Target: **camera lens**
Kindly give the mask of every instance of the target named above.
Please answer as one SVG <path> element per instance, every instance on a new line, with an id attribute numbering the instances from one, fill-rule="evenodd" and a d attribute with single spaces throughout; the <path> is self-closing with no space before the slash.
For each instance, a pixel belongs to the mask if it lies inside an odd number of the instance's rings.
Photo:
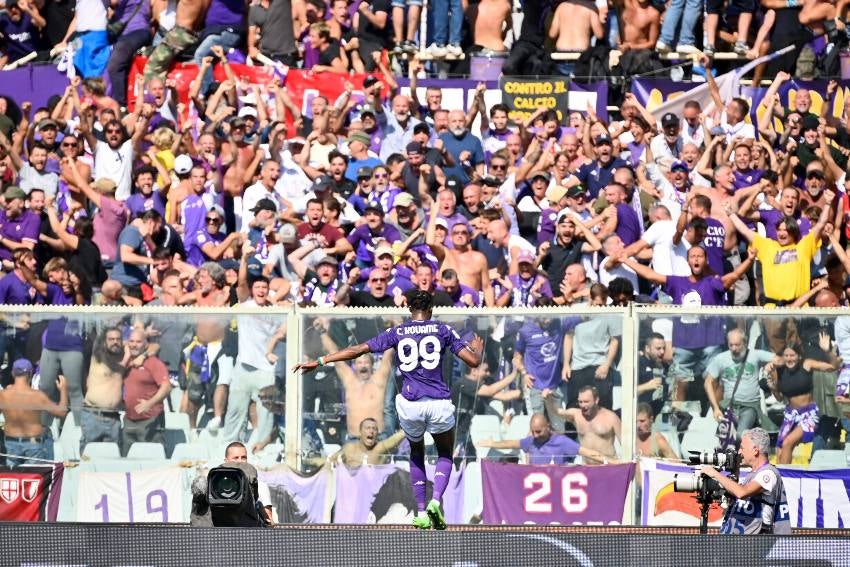
<path id="1" fill-rule="evenodd" d="M 239 479 L 226 473 L 225 475 L 218 476 L 214 479 L 213 488 L 214 493 L 220 498 L 231 499 L 236 498 L 240 491 L 240 484 Z"/>

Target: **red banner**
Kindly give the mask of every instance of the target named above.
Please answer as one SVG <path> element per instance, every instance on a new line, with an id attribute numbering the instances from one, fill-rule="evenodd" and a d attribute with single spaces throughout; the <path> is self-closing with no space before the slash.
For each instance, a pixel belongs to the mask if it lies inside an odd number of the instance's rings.
<path id="1" fill-rule="evenodd" d="M 285 78 L 285 87 L 294 105 L 298 107 L 304 116 L 311 116 L 310 103 L 315 96 L 321 95 L 327 98 L 331 106 L 344 91 L 346 83 L 350 83 L 355 88 L 351 98 L 357 103 L 363 102 L 364 97 L 362 91 L 363 82 L 368 74 L 349 75 L 334 73 L 314 73 L 310 71 L 290 69 Z M 258 85 L 262 93 L 276 76 L 272 68 L 264 66 L 253 66 L 231 63 L 230 66 L 238 81 L 244 81 L 251 85 Z M 175 80 L 180 103 L 189 106 L 189 90 L 191 82 L 197 77 L 198 67 L 192 63 L 180 63 L 175 65 L 168 74 L 168 78 Z M 143 72 L 147 59 L 142 57 L 136 57 L 130 72 L 128 83 L 128 105 L 131 109 L 135 99 L 133 89 L 136 75 Z M 216 81 L 223 81 L 227 79 L 225 71 L 220 64 L 214 68 L 214 77 Z M 291 115 L 287 112 L 287 124 L 290 136 L 294 135 Z M 388 92 L 388 88 L 382 76 L 374 75 L 384 83 L 384 93 Z"/>
<path id="2" fill-rule="evenodd" d="M 31 466 L 16 468 L 0 467 L 0 521 L 55 521 L 58 510 L 58 504 L 61 488 L 61 481 L 64 468 L 62 464 L 51 466 Z"/>

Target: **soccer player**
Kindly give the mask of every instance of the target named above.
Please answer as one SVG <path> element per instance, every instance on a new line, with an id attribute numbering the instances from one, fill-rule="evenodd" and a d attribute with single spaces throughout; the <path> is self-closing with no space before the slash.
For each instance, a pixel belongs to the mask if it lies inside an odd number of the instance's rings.
<path id="1" fill-rule="evenodd" d="M 418 509 L 412 525 L 421 529 L 445 529 L 447 525 L 439 502 L 448 484 L 452 468 L 452 451 L 454 443 L 455 409 L 449 388 L 443 379 L 441 370 L 444 357 L 448 349 L 471 367 L 480 366 L 484 341 L 476 335 L 468 344 L 449 326 L 432 320 L 433 296 L 428 292 L 414 289 L 407 296 L 412 319 L 394 328 L 389 329 L 366 342 L 320 357 L 315 361 L 298 364 L 294 369 L 310 372 L 319 366 L 354 359 L 366 353 L 382 352 L 392 348 L 396 349 L 395 362 L 402 379 L 401 393 L 396 396 L 396 407 L 400 424 L 411 446 L 411 482 Z M 433 437 L 438 454 L 431 501 L 426 504 L 426 483 L 424 434 L 427 430 Z"/>

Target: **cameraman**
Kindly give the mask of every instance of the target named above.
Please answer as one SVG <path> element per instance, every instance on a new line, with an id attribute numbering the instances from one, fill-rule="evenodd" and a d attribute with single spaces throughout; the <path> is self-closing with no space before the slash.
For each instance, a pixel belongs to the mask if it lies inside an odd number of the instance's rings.
<path id="1" fill-rule="evenodd" d="M 770 534 L 786 535 L 791 533 L 791 528 L 787 500 L 779 470 L 768 462 L 770 442 L 768 433 L 763 428 L 752 428 L 743 433 L 739 453 L 742 465 L 751 467 L 751 472 L 738 483 L 722 474 L 718 469 L 711 467 L 704 467 L 701 472 L 705 475 L 716 480 L 736 500 L 727 510 L 720 532 L 724 534 L 744 535 L 765 533 Z"/>

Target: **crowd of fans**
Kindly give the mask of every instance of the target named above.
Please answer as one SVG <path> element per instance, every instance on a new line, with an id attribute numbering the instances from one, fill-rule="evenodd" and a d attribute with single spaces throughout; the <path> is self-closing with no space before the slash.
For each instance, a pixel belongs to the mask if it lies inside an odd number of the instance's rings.
<path id="1" fill-rule="evenodd" d="M 848 306 L 848 285 L 846 173 L 850 154 L 850 106 L 839 118 L 828 111 L 839 86 L 831 81 L 819 107 L 805 88 L 785 107 L 777 94 L 788 73 L 777 73 L 755 124 L 745 99 L 724 99 L 709 72 L 710 105 L 688 100 L 682 112 L 657 118 L 627 93 L 617 117 L 608 123 L 594 113 L 538 109 L 525 123 L 514 124 L 504 103 L 487 105 L 481 84 L 467 110 L 444 107 L 442 89 L 430 86 L 420 101 L 415 84 L 423 63 L 413 59 L 410 97 L 402 93 L 384 54 L 417 51 L 419 2 L 246 2 L 185 0 L 178 3 L 86 0 L 39 3 L 17 0 L 0 19 L 7 62 L 33 51 L 45 59 L 71 44 L 78 75 L 42 109 L 0 98 L 0 261 L 0 302 L 7 305 L 322 306 L 404 307 L 409 289 L 433 291 L 438 306 L 477 307 L 594 306 L 642 301 L 683 305 Z M 235 322 L 128 319 L 91 327 L 65 317 L 45 321 L 10 317 L 3 330 L 4 385 L 13 385 L 14 361 L 26 357 L 38 364 L 40 388 L 54 403 L 66 396 L 85 442 L 161 440 L 164 408 L 175 386 L 183 391 L 177 409 L 191 415 L 191 427 L 202 426 L 231 440 L 243 439 L 249 415 L 253 423 L 252 449 L 273 441 L 282 392 L 285 325 L 260 315 L 237 315 Z M 836 428 L 848 406 L 847 379 L 835 376 L 850 346 L 830 325 L 767 321 L 759 326 L 768 379 L 763 390 L 749 388 L 730 401 L 735 355 L 725 368 L 716 360 L 739 323 L 685 316 L 652 326 L 639 390 L 654 415 L 670 420 L 683 402 L 701 402 L 697 411 L 721 417 L 721 405 L 740 404 L 754 423 L 763 397 L 789 398 L 780 446 L 811 439 L 825 415 Z M 582 423 L 585 408 L 614 410 L 620 330 L 613 319 L 509 320 L 489 341 L 488 371 L 452 378 L 470 393 L 502 401 L 505 422 L 518 412 L 544 414 L 556 432 Z M 560 51 L 583 50 L 621 21 L 622 33 L 611 44 L 622 51 L 647 49 L 691 51 L 696 5 L 674 0 L 661 26 L 659 6 L 629 1 L 609 13 L 605 2 L 563 2 L 556 7 L 528 1 L 523 32 L 544 7 L 554 12 L 549 34 Z M 374 419 L 378 432 L 392 432 L 392 374 L 386 361 L 337 368 L 306 391 L 307 407 L 347 412 L 345 426 L 316 418 L 312 428 L 333 442 L 358 437 L 364 419 Z M 355 104 L 351 84 L 336 101 L 316 95 L 306 110 L 295 105 L 279 79 L 263 90 L 237 79 L 230 66 L 239 51 L 259 62 L 272 60 L 321 72 L 376 71 L 363 84 L 364 103 Z M 483 0 L 466 8 L 454 0 L 433 5 L 433 57 L 456 57 L 470 44 L 502 53 L 512 8 L 505 0 Z M 764 14 L 753 20 L 754 7 L 740 10 L 730 42 L 741 55 L 764 50 L 790 8 L 763 3 Z M 380 328 L 379 322 L 315 321 L 305 354 L 342 347 Z M 200 69 L 185 105 L 165 72 L 179 58 L 193 57 Z M 724 37 L 717 23 L 721 5 L 707 8 L 705 53 Z M 793 9 L 812 30 L 841 13 L 836 12 Z M 147 67 L 127 89 L 129 65 L 139 49 L 148 53 Z M 823 373 L 820 399 L 813 399 L 813 373 Z M 222 66 L 228 80 L 213 81 L 215 66 Z"/>

